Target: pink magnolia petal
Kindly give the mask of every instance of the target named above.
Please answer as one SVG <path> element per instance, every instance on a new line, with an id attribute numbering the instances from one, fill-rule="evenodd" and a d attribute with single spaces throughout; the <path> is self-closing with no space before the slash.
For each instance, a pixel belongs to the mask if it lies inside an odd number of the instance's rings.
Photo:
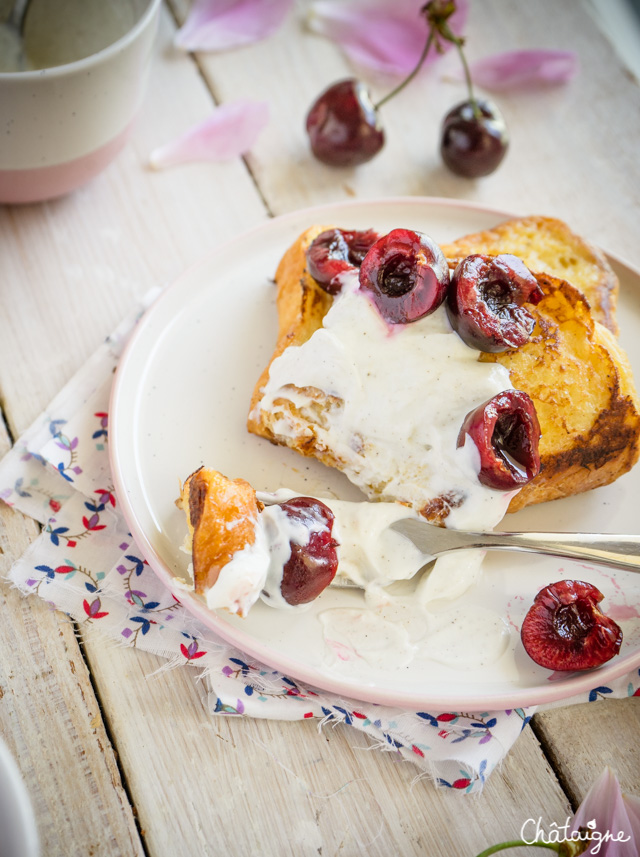
<path id="1" fill-rule="evenodd" d="M 174 42 L 176 46 L 188 51 L 215 51 L 224 50 L 252 43 L 267 37 L 277 30 L 286 15 L 293 6 L 294 0 L 195 0 L 183 26 L 176 34 Z"/>
<path id="2" fill-rule="evenodd" d="M 640 852 L 640 797 L 623 794 L 623 801 L 629 822 L 629 829 L 633 837 L 633 841 L 638 852 Z"/>
<path id="3" fill-rule="evenodd" d="M 638 809 L 635 798 L 623 797 L 618 780 L 612 770 L 607 767 L 588 792 L 575 815 L 571 827 L 571 832 L 577 831 L 582 826 L 593 830 L 593 840 L 585 855 L 597 854 L 601 857 L 635 857 L 640 852 L 640 841 L 638 837 Z"/>
<path id="4" fill-rule="evenodd" d="M 317 0 L 311 4 L 308 21 L 309 27 L 314 31 L 338 43 L 353 63 L 366 68 L 388 74 L 406 76 L 416 65 L 424 47 L 428 34 L 427 24 L 420 12 L 425 0 Z M 464 31 L 469 6 L 467 0 L 459 0 L 457 10 L 449 21 L 452 30 L 459 35 Z M 432 63 L 439 55 L 433 48 L 425 63 Z"/>
<path id="5" fill-rule="evenodd" d="M 470 66 L 472 80 L 477 84 L 489 90 L 502 90 L 533 87 L 543 85 L 554 85 L 566 83 L 578 73 L 579 65 L 577 55 L 570 51 L 544 50 L 524 50 L 496 54 L 477 61 Z"/>
<path id="6" fill-rule="evenodd" d="M 160 169 L 183 163 L 198 161 L 221 161 L 231 159 L 248 151 L 254 144 L 259 134 L 268 122 L 269 110 L 267 103 L 244 100 L 239 100 L 216 107 L 214 111 L 207 119 L 188 130 L 174 140 L 154 150 L 150 156 L 150 166 Z"/>

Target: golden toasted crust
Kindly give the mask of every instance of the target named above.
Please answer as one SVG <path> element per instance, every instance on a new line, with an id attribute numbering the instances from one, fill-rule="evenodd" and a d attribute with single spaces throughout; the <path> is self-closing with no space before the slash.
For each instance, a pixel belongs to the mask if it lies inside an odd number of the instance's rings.
<path id="1" fill-rule="evenodd" d="M 308 340 L 314 332 L 322 326 L 322 322 L 332 303 L 332 297 L 318 286 L 307 270 L 305 251 L 311 243 L 321 232 L 330 227 L 314 226 L 305 231 L 284 254 L 277 269 L 275 278 L 278 290 L 277 297 L 277 309 L 279 325 L 277 340 L 274 352 L 269 363 L 265 368 L 254 389 L 251 401 L 248 422 L 249 431 L 273 440 L 261 418 L 255 418 L 251 415 L 262 397 L 262 390 L 268 380 L 271 363 L 290 345 L 299 345 Z"/>
<path id="2" fill-rule="evenodd" d="M 542 472 L 513 498 L 508 511 L 515 511 L 527 505 L 576 494 L 611 482 L 630 469 L 638 458 L 640 430 L 640 407 L 627 358 L 611 333 L 592 318 L 588 305 L 580 292 L 567 282 L 545 275 L 536 275 L 546 297 L 535 307 L 528 307 L 536 319 L 536 325 L 529 341 L 518 350 L 494 355 L 481 355 L 484 361 L 496 360 L 508 369 L 513 387 L 528 393 L 534 402 L 541 427 L 540 452 Z"/>
<path id="3" fill-rule="evenodd" d="M 546 297 L 536 307 L 528 306 L 537 321 L 530 341 L 517 351 L 482 355 L 481 360 L 501 362 L 509 371 L 514 388 L 527 392 L 535 402 L 541 427 L 541 473 L 511 500 L 509 512 L 531 504 L 579 493 L 611 482 L 631 468 L 639 456 L 640 408 L 627 358 L 610 332 L 593 319 L 589 304 L 580 290 L 563 280 L 544 274 L 536 275 Z M 319 328 L 332 300 L 315 282 L 306 271 L 305 248 L 324 227 L 314 227 L 303 234 L 285 254 L 275 276 L 278 288 L 277 305 L 280 322 L 279 336 L 272 360 L 291 344 L 302 344 Z M 318 441 L 314 427 L 322 426 L 332 408 L 339 408 L 341 403 L 318 390 L 306 390 L 312 402 L 301 411 L 288 401 L 279 400 L 297 430 L 294 436 L 279 436 L 274 416 L 258 407 L 269 375 L 268 365 L 254 388 L 248 422 L 249 431 L 340 469 L 344 464 L 336 454 Z M 446 497 L 436 499 L 421 511 L 431 521 L 442 523 L 450 508 Z M 376 485 L 370 487 L 372 496 L 376 495 Z"/>
<path id="4" fill-rule="evenodd" d="M 228 563 L 236 552 L 255 542 L 257 516 L 262 507 L 249 483 L 241 479 L 231 480 L 216 471 L 202 467 L 189 476 L 185 482 L 177 505 L 186 513 L 190 543 L 185 546 L 192 552 L 195 591 L 200 594 L 215 584 L 222 568 Z"/>
<path id="5" fill-rule="evenodd" d="M 601 251 L 571 231 L 565 223 L 557 219 L 537 216 L 532 216 L 509 220 L 491 229 L 465 236 L 450 244 L 441 245 L 445 256 L 454 264 L 466 256 L 477 253 L 492 255 L 507 253 L 519 256 L 533 272 L 546 273 L 569 282 L 583 293 L 591 308 L 594 318 L 614 333 L 618 332 L 615 314 L 619 285 L 617 277 Z"/>

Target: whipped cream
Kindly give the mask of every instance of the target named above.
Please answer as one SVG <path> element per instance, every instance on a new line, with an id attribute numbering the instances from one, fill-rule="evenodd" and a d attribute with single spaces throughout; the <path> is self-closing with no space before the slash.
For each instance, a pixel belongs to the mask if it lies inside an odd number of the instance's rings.
<path id="1" fill-rule="evenodd" d="M 308 605 L 291 605 L 282 597 L 281 588 L 284 567 L 291 556 L 291 543 L 307 546 L 313 529 L 288 516 L 278 504 L 300 495 L 288 489 L 281 489 L 273 493 L 257 492 L 257 497 L 265 506 L 255 521 L 255 541 L 235 553 L 230 561 L 222 568 L 215 584 L 206 591 L 205 598 L 209 609 L 223 608 L 244 616 L 259 597 L 270 606 L 285 609 L 305 609 Z M 416 516 L 414 510 L 397 503 L 380 503 L 352 502 L 321 498 L 334 514 L 332 534 L 337 543 L 338 568 L 337 580 L 350 580 L 366 590 L 377 591 L 395 581 L 410 578 L 429 560 L 409 539 L 388 528 L 394 521 Z"/>
<path id="2" fill-rule="evenodd" d="M 364 660 L 371 666 L 386 670 L 398 669 L 408 665 L 414 658 L 418 648 L 411 640 L 409 632 L 401 623 L 387 619 L 372 610 L 365 610 L 345 608 L 335 608 L 321 612 L 319 617 L 323 626 L 324 639 L 337 661 L 348 663 L 355 658 Z"/>
<path id="3" fill-rule="evenodd" d="M 230 561 L 222 567 L 215 584 L 206 591 L 205 596 L 208 607 L 212 609 L 222 608 L 244 616 L 260 596 L 274 607 L 293 609 L 282 596 L 280 590 L 284 567 L 291 554 L 291 542 L 305 547 L 313 530 L 288 516 L 271 498 L 271 505 L 266 505 L 255 521 L 255 541 L 235 553 Z M 288 492 L 287 497 L 295 496 L 292 492 Z M 258 497 L 264 502 L 264 497 Z"/>
<path id="4" fill-rule="evenodd" d="M 256 537 L 253 544 L 247 544 L 243 549 L 236 552 L 228 563 L 222 567 L 215 584 L 205 591 L 206 605 L 211 609 L 225 609 L 245 617 L 258 598 L 265 582 L 270 560 L 270 547 L 260 514 L 259 514 L 256 523 Z"/>
<path id="5" fill-rule="evenodd" d="M 337 543 L 338 568 L 335 582 L 352 581 L 364 590 L 364 606 L 355 608 L 331 608 L 318 612 L 331 668 L 348 674 L 363 661 L 377 669 L 401 668 L 416 659 L 435 661 L 465 670 L 498 660 L 508 644 L 509 632 L 502 618 L 492 611 L 457 603 L 479 579 L 484 551 L 472 550 L 442 556 L 416 584 L 412 579 L 433 558 L 421 552 L 410 540 L 390 528 L 393 522 L 418 515 L 413 509 L 395 502 L 377 503 L 344 501 L 319 497 L 334 513 L 332 534 Z M 315 528 L 325 528 L 321 521 L 301 522 L 289 516 L 278 504 L 301 495 L 287 488 L 271 493 L 257 491 L 257 497 L 265 506 L 255 519 L 255 541 L 237 552 L 222 569 L 215 584 L 204 593 L 208 607 L 245 615 L 259 599 L 274 608 L 302 611 L 310 608 L 311 604 L 291 605 L 281 596 L 283 570 L 291 554 L 291 543 L 305 546 Z M 410 580 L 409 592 L 394 591 L 393 583 Z"/>
<path id="6" fill-rule="evenodd" d="M 335 397 L 323 408 L 320 425 L 311 417 L 319 446 L 329 448 L 341 462 L 341 470 L 369 496 L 385 500 L 400 500 L 419 510 L 435 498 L 446 497 L 452 506 L 445 525 L 462 529 L 492 529 L 503 517 L 513 493 L 493 490 L 479 483 L 480 456 L 469 436 L 464 446 L 457 449 L 457 437 L 466 415 L 478 405 L 511 387 L 509 373 L 501 364 L 478 362 L 479 352 L 467 346 L 450 326 L 444 304 L 430 315 L 410 324 L 387 325 L 364 292 L 359 290 L 357 273 L 344 274 L 342 287 L 318 330 L 301 346 L 290 346 L 273 361 L 259 408 L 275 415 L 274 433 L 288 439 L 308 435 L 304 414 L 313 414 L 314 404 L 309 388 L 322 391 L 326 396 Z M 277 402 L 283 399 L 291 402 L 304 418 L 299 421 Z"/>

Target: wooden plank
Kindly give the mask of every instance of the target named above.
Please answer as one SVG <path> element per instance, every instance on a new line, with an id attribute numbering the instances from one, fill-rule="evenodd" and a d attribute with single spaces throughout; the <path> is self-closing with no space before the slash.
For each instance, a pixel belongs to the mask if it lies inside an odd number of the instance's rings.
<path id="1" fill-rule="evenodd" d="M 35 523 L 0 503 L 0 722 L 0 733 L 17 762 L 30 795 L 37 821 L 42 854 L 63 857 L 85 857 L 89 855 L 144 855 L 134 815 L 122 783 L 115 756 L 101 716 L 101 712 L 72 624 L 65 615 L 51 610 L 45 601 L 34 597 L 26 599 L 4 579 L 11 563 L 37 535 L 39 530 Z M 0 419 L 0 455 L 9 442 Z"/>
<path id="2" fill-rule="evenodd" d="M 231 717 L 213 717 L 205 711 L 196 689 L 194 671 L 186 666 L 152 676 L 163 660 L 148 654 L 106 646 L 90 628 L 85 645 L 102 698 L 110 700 L 106 710 L 111 733 L 117 736 L 118 753 L 128 778 L 149 854 L 192 855 L 259 854 L 265 857 L 300 857 L 321 854 L 369 855 L 373 856 L 437 854 L 447 842 L 453 854 L 473 855 L 492 843 L 516 837 L 527 818 L 541 816 L 548 822 L 563 823 L 570 808 L 530 729 L 524 731 L 500 770 L 490 778 L 482 795 L 474 798 L 436 789 L 425 779 L 416 782 L 417 768 L 392 753 L 374 750 L 366 737 L 345 726 L 318 728 L 311 722 L 283 722 Z"/>
<path id="3" fill-rule="evenodd" d="M 623 790 L 640 796 L 640 785 L 638 774 L 640 767 L 640 701 L 637 697 L 618 700 L 609 700 L 543 712 L 535 717 L 535 730 L 556 770 L 561 771 L 561 781 L 574 806 L 578 804 L 605 767 L 609 766 L 615 771 Z"/>

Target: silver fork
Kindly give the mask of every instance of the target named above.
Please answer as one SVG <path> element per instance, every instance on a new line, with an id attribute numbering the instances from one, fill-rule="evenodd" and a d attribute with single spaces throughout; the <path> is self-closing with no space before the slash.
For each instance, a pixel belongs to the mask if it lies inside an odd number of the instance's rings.
<path id="1" fill-rule="evenodd" d="M 408 538 L 424 553 L 433 558 L 446 553 L 461 549 L 506 550 L 537 553 L 592 562 L 600 565 L 640 572 L 640 535 L 561 533 L 517 532 L 469 532 L 439 527 L 415 519 L 403 519 L 392 524 L 391 528 Z"/>

